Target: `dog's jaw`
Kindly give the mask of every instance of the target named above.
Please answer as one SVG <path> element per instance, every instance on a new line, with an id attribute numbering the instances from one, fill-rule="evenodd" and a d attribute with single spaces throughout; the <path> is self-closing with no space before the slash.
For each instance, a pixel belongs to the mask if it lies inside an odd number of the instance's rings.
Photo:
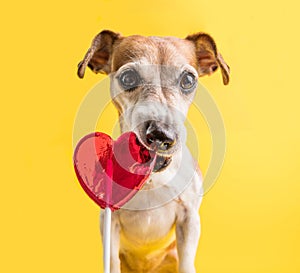
<path id="1" fill-rule="evenodd" d="M 172 160 L 172 155 L 162 155 L 157 153 L 153 150 L 147 145 L 146 145 L 137 137 L 136 141 L 141 145 L 145 147 L 153 153 L 155 153 L 155 162 L 153 170 L 153 172 L 160 172 L 164 170 L 168 167 Z"/>
<path id="2" fill-rule="evenodd" d="M 172 160 L 172 157 L 165 157 L 158 155 L 156 158 L 155 167 L 154 165 L 153 172 L 160 172 L 165 170 L 170 164 Z"/>

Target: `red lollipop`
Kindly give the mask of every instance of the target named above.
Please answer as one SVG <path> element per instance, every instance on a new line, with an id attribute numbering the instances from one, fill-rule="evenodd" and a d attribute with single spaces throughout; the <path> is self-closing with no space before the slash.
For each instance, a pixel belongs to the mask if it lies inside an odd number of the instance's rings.
<path id="1" fill-rule="evenodd" d="M 150 153 L 146 148 L 139 143 L 136 136 L 133 132 L 128 132 L 123 134 L 115 141 L 108 135 L 97 131 L 82 138 L 77 145 L 74 154 L 74 166 L 77 177 L 82 187 L 91 199 L 95 201 L 101 208 L 105 209 L 104 238 L 104 268 L 105 272 L 109 272 L 110 234 L 111 212 L 121 207 L 127 202 L 141 189 L 153 168 L 155 160 L 155 155 Z"/>
<path id="2" fill-rule="evenodd" d="M 107 134 L 96 132 L 88 135 L 81 139 L 77 145 L 74 155 L 74 166 L 77 177 L 82 187 L 89 196 L 92 199 L 102 208 L 110 207 L 113 210 L 118 209 L 133 197 L 142 186 L 152 171 L 153 161 L 149 151 L 137 141 L 136 135 L 132 132 L 128 132 L 122 135 L 114 142 Z"/>

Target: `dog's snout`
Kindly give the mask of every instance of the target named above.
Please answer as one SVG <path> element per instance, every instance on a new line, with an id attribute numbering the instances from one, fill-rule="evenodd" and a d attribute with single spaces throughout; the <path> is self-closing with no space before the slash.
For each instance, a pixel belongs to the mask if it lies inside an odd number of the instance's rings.
<path id="1" fill-rule="evenodd" d="M 156 126 L 152 124 L 150 124 L 146 131 L 146 136 L 147 144 L 155 149 L 159 151 L 166 151 L 170 149 L 175 143 L 176 142 L 175 137 L 173 134 L 165 130 L 159 126 Z"/>

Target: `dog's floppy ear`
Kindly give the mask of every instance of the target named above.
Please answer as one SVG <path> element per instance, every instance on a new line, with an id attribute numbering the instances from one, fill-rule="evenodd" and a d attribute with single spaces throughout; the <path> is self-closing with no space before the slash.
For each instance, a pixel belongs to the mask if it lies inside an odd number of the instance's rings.
<path id="1" fill-rule="evenodd" d="M 88 50 L 84 58 L 78 65 L 78 70 L 77 75 L 78 73 L 79 78 L 83 78 L 85 71 L 87 65 L 93 72 L 98 73 L 106 73 L 106 74 L 110 73 L 111 68 L 110 67 L 110 59 L 113 48 L 115 41 L 121 37 L 121 35 L 108 30 L 104 30 L 97 35 L 93 40 L 91 46 Z"/>
<path id="2" fill-rule="evenodd" d="M 203 33 L 198 33 L 196 34 L 187 36 L 186 39 L 193 42 L 195 44 L 197 61 L 198 63 L 198 68 L 199 76 L 209 75 L 213 73 L 220 67 L 222 74 L 223 82 L 226 86 L 229 82 L 230 67 L 227 65 L 221 55 L 217 50 L 216 44 L 211 36 L 207 34 Z"/>

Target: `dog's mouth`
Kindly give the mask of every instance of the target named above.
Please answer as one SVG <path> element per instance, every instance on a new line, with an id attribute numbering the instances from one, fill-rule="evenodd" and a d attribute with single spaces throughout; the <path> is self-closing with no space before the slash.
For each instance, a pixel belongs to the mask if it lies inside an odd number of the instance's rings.
<path id="1" fill-rule="evenodd" d="M 159 155 L 156 156 L 156 160 L 153 170 L 153 172 L 159 172 L 165 170 L 171 162 L 172 161 L 172 157 L 166 157 Z"/>
<path id="2" fill-rule="evenodd" d="M 150 152 L 151 157 L 156 158 L 154 159 L 155 161 L 154 166 L 152 172 L 160 172 L 164 170 L 168 167 L 172 160 L 172 155 L 163 155 L 157 152 L 146 145 L 136 136 L 136 141 L 138 145 L 142 146 Z"/>

